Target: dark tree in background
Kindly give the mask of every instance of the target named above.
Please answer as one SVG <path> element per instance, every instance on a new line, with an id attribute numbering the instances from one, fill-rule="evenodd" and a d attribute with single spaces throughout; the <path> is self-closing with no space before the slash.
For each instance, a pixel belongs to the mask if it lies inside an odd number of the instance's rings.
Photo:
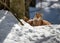
<path id="1" fill-rule="evenodd" d="M 25 0 L 25 16 L 28 18 L 30 18 L 29 11 L 29 7 L 35 7 L 36 1 L 37 0 Z"/>
<path id="2" fill-rule="evenodd" d="M 30 7 L 35 7 L 36 3 L 36 0 L 32 0 L 30 3 Z"/>
<path id="3" fill-rule="evenodd" d="M 25 0 L 25 15 L 27 18 L 31 18 L 29 16 L 29 8 L 30 0 Z"/>
<path id="4" fill-rule="evenodd" d="M 3 6 L 0 2 L 0 10 L 4 8 L 4 4 Z M 0 0 L 0 1 L 4 2 L 4 0 Z"/>

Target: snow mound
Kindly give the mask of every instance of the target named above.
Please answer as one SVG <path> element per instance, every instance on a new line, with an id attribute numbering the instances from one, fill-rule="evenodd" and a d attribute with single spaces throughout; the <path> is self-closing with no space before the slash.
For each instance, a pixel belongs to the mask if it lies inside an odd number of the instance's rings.
<path id="1" fill-rule="evenodd" d="M 24 25 L 22 26 L 17 25 L 19 24 L 15 24 L 11 31 L 6 38 L 3 43 L 60 43 L 60 25 L 52 25 L 46 26 L 48 25 L 42 26 L 37 26 L 33 27 L 31 26 L 23 20 L 21 18 L 21 22 L 22 21 Z"/>

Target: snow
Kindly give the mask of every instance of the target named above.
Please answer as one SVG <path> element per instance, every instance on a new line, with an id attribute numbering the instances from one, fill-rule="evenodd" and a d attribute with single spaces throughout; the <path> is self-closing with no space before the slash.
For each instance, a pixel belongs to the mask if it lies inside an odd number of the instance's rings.
<path id="1" fill-rule="evenodd" d="M 41 2 L 37 1 L 36 4 L 36 8 L 42 8 L 40 7 L 45 8 L 49 6 L 51 9 L 52 8 L 60 8 L 60 4 L 58 0 L 45 0 Z M 50 6 L 48 5 L 52 5 Z M 45 2 L 44 3 L 44 1 L 45 1 Z M 57 1 L 58 1 L 58 2 L 57 3 Z"/>
<path id="2" fill-rule="evenodd" d="M 42 26 L 33 26 L 35 27 L 31 26 L 23 20 L 21 18 L 21 20 L 24 25 L 22 26 L 17 25 L 19 24 L 15 24 L 13 28 L 12 27 L 11 31 L 7 36 L 3 43 L 58 43 L 59 42 L 60 43 L 60 31 L 59 33 L 60 29 L 60 25 L 50 25 L 46 26 L 48 25 Z"/>
<path id="3" fill-rule="evenodd" d="M 56 3 L 52 5 L 51 8 L 60 8 L 60 4 Z"/>
<path id="4" fill-rule="evenodd" d="M 41 2 L 43 3 L 38 2 L 36 5 L 36 8 L 42 8 L 40 7 L 45 8 L 51 3 L 45 2 Z M 41 7 L 41 5 L 42 5 L 42 6 Z"/>

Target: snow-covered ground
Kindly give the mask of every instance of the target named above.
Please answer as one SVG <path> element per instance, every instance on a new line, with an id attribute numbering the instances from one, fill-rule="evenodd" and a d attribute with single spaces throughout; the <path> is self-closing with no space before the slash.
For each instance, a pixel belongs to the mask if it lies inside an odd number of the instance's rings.
<path id="1" fill-rule="evenodd" d="M 5 10 L 0 10 L 0 43 L 4 42 L 3 41 L 9 33 L 14 25 L 14 24 L 18 24 L 18 22 L 14 16 L 13 17 L 12 13 Z"/>
<path id="2" fill-rule="evenodd" d="M 46 26 L 48 25 L 42 26 L 35 26 L 33 27 L 31 26 L 23 20 L 21 19 L 20 18 L 21 22 L 25 25 L 21 26 L 23 25 L 18 25 L 18 23 L 19 23 L 16 19 L 12 14 L 12 13 L 4 10 L 0 10 L 0 43 L 60 43 L 60 25 L 50 25 Z"/>
<path id="3" fill-rule="evenodd" d="M 24 25 L 22 26 L 17 25 L 19 24 L 15 24 L 13 28 L 12 28 L 10 32 L 6 38 L 3 43 L 60 43 L 60 25 L 52 25 L 46 26 L 48 25 L 42 26 L 35 26 L 33 27 L 31 26 L 23 20 L 21 18 L 21 20 Z"/>

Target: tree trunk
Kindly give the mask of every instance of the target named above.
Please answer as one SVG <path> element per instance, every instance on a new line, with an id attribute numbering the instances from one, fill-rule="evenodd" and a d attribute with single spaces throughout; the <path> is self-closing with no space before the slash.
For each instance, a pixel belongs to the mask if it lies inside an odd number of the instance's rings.
<path id="1" fill-rule="evenodd" d="M 12 9 L 14 10 L 16 14 L 19 19 L 22 18 L 23 18 L 23 17 L 25 13 L 25 3 L 24 5 L 25 1 L 23 0 L 10 0 L 10 8 L 14 8 Z"/>
<path id="2" fill-rule="evenodd" d="M 29 16 L 29 10 L 30 0 L 25 0 L 25 15 L 27 18 L 31 18 Z"/>

